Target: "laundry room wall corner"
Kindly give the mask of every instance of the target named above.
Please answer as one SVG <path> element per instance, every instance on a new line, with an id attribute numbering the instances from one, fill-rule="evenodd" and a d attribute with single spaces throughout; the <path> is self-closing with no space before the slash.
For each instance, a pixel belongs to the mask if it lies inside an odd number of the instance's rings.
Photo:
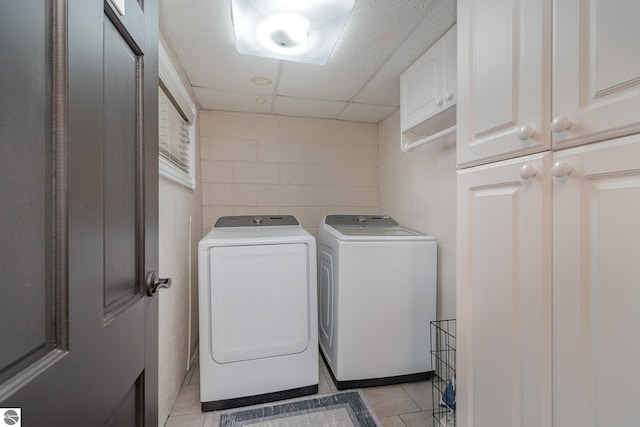
<path id="1" fill-rule="evenodd" d="M 438 243 L 437 318 L 442 319 L 456 318 L 456 248 L 456 163 L 455 134 L 441 138 L 427 145 L 419 147 L 409 153 L 405 153 L 400 150 L 400 115 L 397 111 L 378 125 L 379 187 L 379 211 L 390 216 L 409 227 L 434 237 Z"/>
<path id="2" fill-rule="evenodd" d="M 196 354 L 198 335 L 197 280 L 197 245 L 200 238 L 201 222 L 201 197 L 198 188 L 193 190 L 161 176 L 159 186 L 159 273 L 161 277 L 172 277 L 172 287 L 159 293 L 159 418 L 162 422 L 167 418 L 178 394 L 187 370 L 188 358 Z M 190 228 L 189 223 L 190 217 L 192 223 Z"/>
<path id="3" fill-rule="evenodd" d="M 178 395 L 190 362 L 197 353 L 199 331 L 198 312 L 198 277 L 197 248 L 202 226 L 202 193 L 198 128 L 197 105 L 173 51 L 166 45 L 164 49 L 175 73 L 173 82 L 174 90 L 182 91 L 189 105 L 188 107 L 194 115 L 189 132 L 194 132 L 189 144 L 195 144 L 193 151 L 194 157 L 191 171 L 195 171 L 194 186 L 189 186 L 166 175 L 161 174 L 159 178 L 159 210 L 158 214 L 159 230 L 159 276 L 172 278 L 172 287 L 159 293 L 159 391 L 159 419 L 162 426 L 168 417 Z"/>

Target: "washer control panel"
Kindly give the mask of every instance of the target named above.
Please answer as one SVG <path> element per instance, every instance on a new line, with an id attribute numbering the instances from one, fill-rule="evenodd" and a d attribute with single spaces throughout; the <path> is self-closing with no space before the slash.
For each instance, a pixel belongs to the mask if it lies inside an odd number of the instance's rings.
<path id="1" fill-rule="evenodd" d="M 376 227 L 385 226 L 397 226 L 398 224 L 394 219 L 389 216 L 383 215 L 328 215 L 325 220 L 325 224 L 333 226 L 344 226 L 353 225 L 365 227 L 368 226 L 378 226 Z"/>

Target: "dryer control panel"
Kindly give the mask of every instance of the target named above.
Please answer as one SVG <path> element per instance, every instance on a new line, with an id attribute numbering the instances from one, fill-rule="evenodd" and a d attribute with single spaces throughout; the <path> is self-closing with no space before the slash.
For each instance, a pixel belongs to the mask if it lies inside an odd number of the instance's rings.
<path id="1" fill-rule="evenodd" d="M 214 228 L 233 227 L 271 226 L 286 226 L 299 225 L 299 223 L 295 217 L 290 215 L 282 215 L 278 216 L 268 215 L 258 215 L 256 216 L 224 216 L 219 218 L 214 225 Z"/>

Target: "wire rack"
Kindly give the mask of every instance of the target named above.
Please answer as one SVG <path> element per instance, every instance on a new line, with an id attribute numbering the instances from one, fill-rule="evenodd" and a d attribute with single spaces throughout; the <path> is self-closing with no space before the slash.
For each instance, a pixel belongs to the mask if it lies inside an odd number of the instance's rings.
<path id="1" fill-rule="evenodd" d="M 455 372 L 456 350 L 456 319 L 449 319 L 430 322 L 431 354 L 434 371 L 434 376 L 432 382 L 433 416 L 435 427 L 453 427 L 456 425 L 455 408 Z M 451 405 L 451 394 L 453 388 L 453 405 Z M 448 393 L 445 398 L 445 391 Z"/>

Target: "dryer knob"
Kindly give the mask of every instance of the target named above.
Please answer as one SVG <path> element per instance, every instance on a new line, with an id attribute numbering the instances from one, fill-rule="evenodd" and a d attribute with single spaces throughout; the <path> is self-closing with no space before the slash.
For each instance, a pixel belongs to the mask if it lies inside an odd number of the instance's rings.
<path id="1" fill-rule="evenodd" d="M 264 221 L 263 220 L 261 217 L 254 217 L 253 220 L 254 223 L 256 224 L 260 224 Z"/>
<path id="2" fill-rule="evenodd" d="M 360 216 L 357 218 L 359 223 L 363 223 L 366 222 L 366 217 L 362 216 Z"/>

